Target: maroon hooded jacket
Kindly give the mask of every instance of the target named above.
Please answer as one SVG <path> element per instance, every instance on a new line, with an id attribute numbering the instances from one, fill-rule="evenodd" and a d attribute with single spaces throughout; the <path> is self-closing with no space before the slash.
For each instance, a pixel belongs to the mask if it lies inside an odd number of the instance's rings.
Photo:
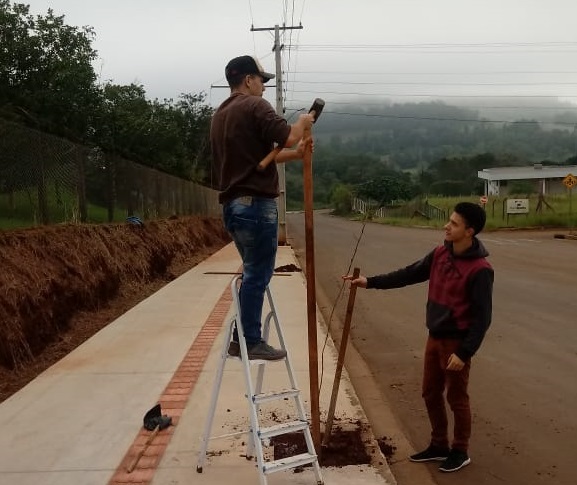
<path id="1" fill-rule="evenodd" d="M 446 242 L 428 254 L 422 259 L 402 269 L 386 274 L 367 278 L 367 288 L 384 289 L 398 288 L 430 280 L 426 313 L 426 324 L 431 337 L 457 339 L 462 340 L 456 354 L 463 361 L 469 360 L 479 348 L 491 322 L 492 308 L 492 291 L 494 276 L 493 269 L 486 260 L 488 252 L 477 238 L 473 238 L 473 245 L 461 255 L 454 255 L 451 243 Z"/>

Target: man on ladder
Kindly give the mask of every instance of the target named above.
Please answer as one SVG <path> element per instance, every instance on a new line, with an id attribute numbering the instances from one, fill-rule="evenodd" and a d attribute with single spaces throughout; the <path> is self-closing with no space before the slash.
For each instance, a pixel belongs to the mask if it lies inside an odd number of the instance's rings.
<path id="1" fill-rule="evenodd" d="M 312 114 L 302 114 L 294 124 L 288 125 L 285 119 L 277 115 L 271 105 L 261 97 L 265 90 L 264 84 L 275 76 L 264 71 L 258 60 L 251 56 L 246 55 L 232 59 L 225 68 L 225 75 L 231 90 L 231 96 L 219 106 L 212 119 L 210 138 L 213 160 L 213 169 L 219 191 L 219 201 L 223 206 L 224 223 L 238 250 L 243 262 L 243 272 L 240 290 L 240 318 L 246 342 L 249 359 L 278 360 L 285 358 L 286 351 L 274 348 L 262 340 L 261 321 L 265 291 L 273 274 L 278 243 L 278 214 L 276 202 L 279 192 L 276 163 L 271 163 L 263 170 L 257 170 L 258 165 L 271 151 L 275 144 L 281 148 L 296 146 L 294 150 L 280 149 L 274 160 L 277 164 L 302 158 L 305 145 L 302 139 L 305 129 L 310 129 L 314 119 Z M 236 328 L 228 352 L 233 356 L 241 355 Z"/>
<path id="2" fill-rule="evenodd" d="M 227 356 L 240 357 L 244 373 L 249 410 L 250 426 L 246 458 L 256 457 L 260 485 L 267 485 L 267 475 L 312 464 L 317 484 L 322 485 L 322 476 L 302 399 L 270 290 L 268 286 L 274 270 L 278 241 L 278 213 L 275 199 L 279 194 L 277 168 L 273 161 L 280 163 L 301 158 L 310 140 L 303 142 L 303 135 L 310 130 L 314 119 L 312 114 L 301 115 L 296 123 L 289 126 L 285 120 L 277 115 L 268 102 L 262 99 L 264 84 L 275 76 L 265 72 L 256 59 L 250 56 L 241 56 L 231 60 L 224 71 L 231 89 L 231 95 L 215 112 L 211 127 L 211 143 L 214 167 L 219 187 L 225 225 L 232 237 L 243 261 L 243 272 L 238 290 L 239 277 L 232 278 L 231 287 L 235 312 L 227 331 L 215 380 L 196 471 L 202 473 L 206 452 Z M 284 458 L 266 461 L 262 443 L 271 438 L 296 432 L 303 433 L 308 451 Z M 263 427 L 259 420 L 261 404 L 293 398 L 297 419 Z M 286 389 L 262 392 L 265 361 L 281 361 L 285 364 L 290 387 Z M 280 349 L 275 349 L 267 343 L 271 320 L 276 328 Z M 270 308 L 262 327 L 261 321 L 265 294 Z M 254 364 L 258 367 L 255 385 L 252 379 L 251 368 Z M 284 149 L 298 143 L 296 150 Z"/>

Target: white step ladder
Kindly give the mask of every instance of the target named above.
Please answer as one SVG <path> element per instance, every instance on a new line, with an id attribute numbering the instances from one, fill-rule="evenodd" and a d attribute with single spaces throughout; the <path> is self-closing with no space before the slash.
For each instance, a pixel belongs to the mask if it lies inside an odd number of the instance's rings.
<path id="1" fill-rule="evenodd" d="M 209 415 L 206 422 L 197 464 L 197 472 L 202 473 L 207 451 L 208 443 L 210 439 L 229 437 L 247 432 L 232 433 L 220 436 L 210 437 L 225 365 L 228 360 L 240 361 L 243 367 L 250 414 L 250 425 L 246 456 L 247 460 L 256 456 L 260 485 L 267 485 L 267 475 L 280 471 L 292 469 L 311 464 L 313 467 L 317 485 L 323 485 L 322 476 L 300 392 L 296 382 L 288 351 L 286 357 L 279 361 L 251 360 L 247 359 L 247 348 L 240 318 L 239 287 L 242 277 L 237 275 L 231 282 L 231 290 L 235 312 L 228 327 L 222 350 L 209 408 Z M 272 461 L 265 461 L 263 449 L 263 440 L 294 432 L 303 432 L 308 452 Z M 260 426 L 258 417 L 260 404 L 293 397 L 296 409 L 296 420 L 265 427 Z M 285 361 L 291 388 L 272 392 L 262 392 L 262 387 L 265 365 Z M 286 350 L 284 338 L 270 291 L 267 285 L 266 294 L 270 310 L 264 321 L 262 334 L 264 340 L 268 341 L 271 319 L 274 321 L 281 349 Z M 240 358 L 227 355 L 235 324 L 237 328 L 240 348 Z M 256 384 L 252 383 L 251 368 L 254 365 L 258 366 Z"/>

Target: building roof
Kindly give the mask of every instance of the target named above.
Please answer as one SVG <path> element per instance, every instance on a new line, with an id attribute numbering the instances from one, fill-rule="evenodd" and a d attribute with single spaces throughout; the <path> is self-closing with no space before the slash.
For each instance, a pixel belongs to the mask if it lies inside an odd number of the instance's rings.
<path id="1" fill-rule="evenodd" d="M 539 179 L 548 179 L 563 178 L 570 174 L 577 175 L 577 165 L 555 166 L 546 166 L 538 164 L 528 167 L 501 167 L 489 168 L 478 171 L 478 177 L 482 179 L 493 181 L 502 180 L 516 180 Z"/>

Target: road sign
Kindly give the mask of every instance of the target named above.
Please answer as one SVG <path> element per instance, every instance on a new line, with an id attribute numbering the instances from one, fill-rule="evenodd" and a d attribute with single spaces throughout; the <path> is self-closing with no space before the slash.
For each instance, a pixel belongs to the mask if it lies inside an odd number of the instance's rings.
<path id="1" fill-rule="evenodd" d="M 568 174 L 563 180 L 564 185 L 568 188 L 571 189 L 573 189 L 577 183 L 577 177 L 571 174 Z"/>
<path id="2" fill-rule="evenodd" d="M 488 201 L 488 197 L 486 196 L 481 196 L 480 199 L 480 203 L 484 205 L 486 205 Z"/>
<path id="3" fill-rule="evenodd" d="M 529 214 L 529 199 L 507 199 L 507 214 Z"/>

